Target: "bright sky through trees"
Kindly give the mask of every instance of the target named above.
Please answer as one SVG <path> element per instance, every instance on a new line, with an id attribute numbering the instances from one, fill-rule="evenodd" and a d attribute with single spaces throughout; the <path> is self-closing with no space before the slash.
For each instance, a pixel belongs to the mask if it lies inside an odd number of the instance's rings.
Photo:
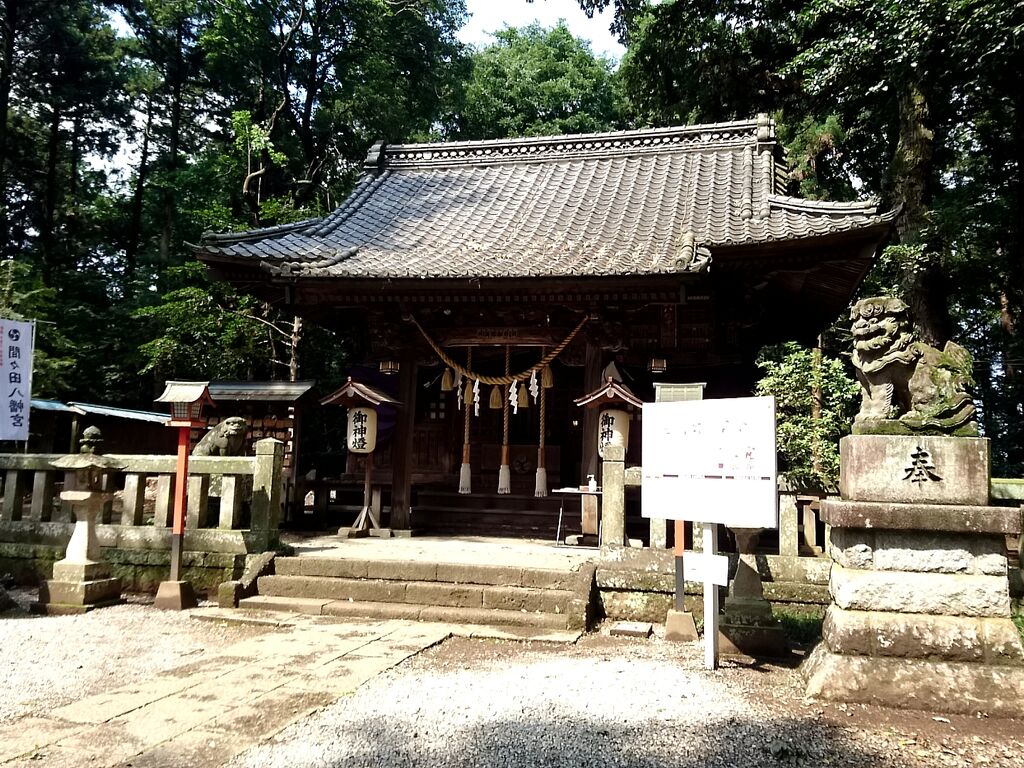
<path id="1" fill-rule="evenodd" d="M 553 26 L 563 18 L 573 35 L 590 41 L 594 53 L 619 60 L 625 51 L 609 31 L 609 26 L 612 22 L 611 9 L 588 19 L 576 0 L 534 0 L 533 4 L 522 0 L 467 0 L 467 7 L 471 15 L 467 24 L 459 31 L 458 36 L 461 41 L 478 46 L 490 44 L 493 40 L 489 33 L 499 30 L 504 26 L 521 27 L 535 22 L 545 27 Z"/>

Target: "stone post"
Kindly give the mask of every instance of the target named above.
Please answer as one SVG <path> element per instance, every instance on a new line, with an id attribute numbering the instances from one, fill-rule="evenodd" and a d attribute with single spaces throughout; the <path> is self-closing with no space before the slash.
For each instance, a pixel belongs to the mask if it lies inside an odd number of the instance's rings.
<path id="1" fill-rule="evenodd" d="M 273 438 L 265 438 L 255 444 L 256 449 L 251 506 L 251 530 L 261 536 L 261 542 L 265 548 L 270 548 L 276 540 L 281 508 L 283 471 L 283 443 Z"/>
<path id="2" fill-rule="evenodd" d="M 736 572 L 729 586 L 728 596 L 725 601 L 722 621 L 719 626 L 721 652 L 727 655 L 736 654 L 754 656 L 780 657 L 786 653 L 787 645 L 780 626 L 774 617 L 770 603 L 764 598 L 762 581 L 758 568 L 754 551 L 761 529 L 743 528 L 730 528 L 735 535 L 738 553 Z"/>
<path id="3" fill-rule="evenodd" d="M 207 524 L 210 488 L 210 475 L 206 474 L 188 476 L 187 512 L 186 517 L 186 527 L 194 529 L 204 528 Z"/>
<path id="4" fill-rule="evenodd" d="M 146 481 L 145 476 L 135 473 L 127 473 L 125 479 L 123 498 L 122 525 L 130 525 L 137 526 L 142 525 L 144 510 Z"/>
<path id="5" fill-rule="evenodd" d="M 779 493 L 779 556 L 799 557 L 799 512 L 796 493 L 784 491 Z"/>
<path id="6" fill-rule="evenodd" d="M 173 501 L 175 485 L 175 475 L 159 475 L 157 479 L 154 512 L 154 527 L 171 527 L 173 511 Z"/>
<path id="7" fill-rule="evenodd" d="M 4 485 L 4 494 L 2 507 L 0 507 L 0 519 L 9 521 L 20 520 L 22 515 L 22 504 L 26 489 L 23 473 L 17 469 L 9 469 L 6 473 Z"/>
<path id="8" fill-rule="evenodd" d="M 624 463 L 625 451 L 621 445 L 609 445 L 604 448 L 601 521 L 601 539 L 600 543 L 602 547 L 622 547 L 626 545 L 625 532 L 625 507 L 624 503 L 625 473 Z"/>
<path id="9" fill-rule="evenodd" d="M 239 476 L 223 475 L 221 482 L 221 491 L 218 527 L 225 530 L 230 530 L 238 527 L 241 515 L 241 485 Z"/>
<path id="10" fill-rule="evenodd" d="M 853 435 L 841 442 L 841 500 L 826 499 L 821 516 L 830 525 L 828 550 L 833 562 L 829 585 L 832 598 L 823 627 L 822 641 L 804 665 L 809 697 L 965 714 L 983 713 L 1003 717 L 1024 717 L 1024 648 L 1011 618 L 1005 539 L 1021 532 L 1021 511 L 1016 508 L 987 506 L 989 490 L 989 445 L 986 439 L 921 436 Z"/>
<path id="11" fill-rule="evenodd" d="M 54 472 L 48 469 L 38 470 L 34 473 L 30 512 L 30 518 L 34 521 L 46 522 L 51 520 L 54 491 Z"/>

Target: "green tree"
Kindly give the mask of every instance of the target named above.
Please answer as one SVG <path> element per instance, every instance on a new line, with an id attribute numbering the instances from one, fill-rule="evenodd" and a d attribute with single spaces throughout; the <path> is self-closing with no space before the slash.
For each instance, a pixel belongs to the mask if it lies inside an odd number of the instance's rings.
<path id="1" fill-rule="evenodd" d="M 58 397 L 71 389 L 69 375 L 75 364 L 70 343 L 58 324 L 52 318 L 59 316 L 55 291 L 44 286 L 39 276 L 28 263 L 11 260 L 0 262 L 0 317 L 23 321 L 36 321 L 32 397 Z"/>
<path id="2" fill-rule="evenodd" d="M 167 270 L 172 286 L 156 305 L 140 308 L 134 312 L 133 318 L 150 323 L 152 338 L 140 347 L 146 361 L 141 373 L 153 373 L 159 378 L 204 378 L 248 379 L 268 376 L 273 368 L 273 329 L 269 329 L 259 316 L 260 309 L 256 300 L 239 294 L 226 284 L 210 280 L 203 265 L 192 263 Z"/>
<path id="3" fill-rule="evenodd" d="M 833 489 L 838 485 L 839 465 L 838 439 L 849 431 L 855 411 L 855 404 L 859 386 L 848 374 L 842 361 L 802 347 L 794 343 L 763 349 L 758 362 L 763 374 L 756 387 L 756 394 L 774 396 L 776 401 L 778 451 L 782 459 L 782 469 L 790 483 L 798 488 Z"/>
<path id="4" fill-rule="evenodd" d="M 507 28 L 495 33 L 496 42 L 475 53 L 472 58 L 472 71 L 467 83 L 462 103 L 447 129 L 448 136 L 457 139 L 499 138 L 603 131 L 614 128 L 621 122 L 619 89 L 612 62 L 592 53 L 587 42 L 574 38 L 563 22 L 548 30 L 534 25 L 520 29 Z"/>

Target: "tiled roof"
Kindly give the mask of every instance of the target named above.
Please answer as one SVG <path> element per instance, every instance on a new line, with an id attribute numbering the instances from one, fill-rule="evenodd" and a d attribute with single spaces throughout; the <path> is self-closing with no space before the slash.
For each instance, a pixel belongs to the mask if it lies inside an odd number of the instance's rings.
<path id="1" fill-rule="evenodd" d="M 248 232 L 206 236 L 196 252 L 201 259 L 256 265 L 274 275 L 351 278 L 439 278 L 666 274 L 702 271 L 715 247 L 799 240 L 884 226 L 892 215 L 879 215 L 875 203 L 822 203 L 782 196 L 773 122 L 762 116 L 752 121 L 613 133 L 472 142 L 374 146 L 366 159 L 365 173 L 344 203 L 328 217 Z"/>

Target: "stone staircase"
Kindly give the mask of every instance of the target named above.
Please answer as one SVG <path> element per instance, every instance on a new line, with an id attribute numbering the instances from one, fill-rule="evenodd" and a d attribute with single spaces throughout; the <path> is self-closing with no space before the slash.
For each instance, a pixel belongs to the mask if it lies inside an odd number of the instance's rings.
<path id="1" fill-rule="evenodd" d="M 570 571 L 490 565 L 304 557 L 274 557 L 272 574 L 257 577 L 257 595 L 238 600 L 238 608 L 269 610 L 333 616 L 420 620 L 452 623 L 577 630 L 585 629 L 593 615 L 595 595 L 594 565 L 583 564 L 577 571 Z"/>
<path id="2" fill-rule="evenodd" d="M 476 493 L 465 495 L 453 491 L 422 489 L 418 491 L 414 512 L 414 527 L 432 534 L 495 536 L 539 539 L 553 541 L 557 530 L 560 507 L 565 504 L 562 526 L 562 536 L 580 533 L 580 514 L 578 497 L 564 498 L 560 496 L 537 497 L 532 494 L 516 494 Z"/>

